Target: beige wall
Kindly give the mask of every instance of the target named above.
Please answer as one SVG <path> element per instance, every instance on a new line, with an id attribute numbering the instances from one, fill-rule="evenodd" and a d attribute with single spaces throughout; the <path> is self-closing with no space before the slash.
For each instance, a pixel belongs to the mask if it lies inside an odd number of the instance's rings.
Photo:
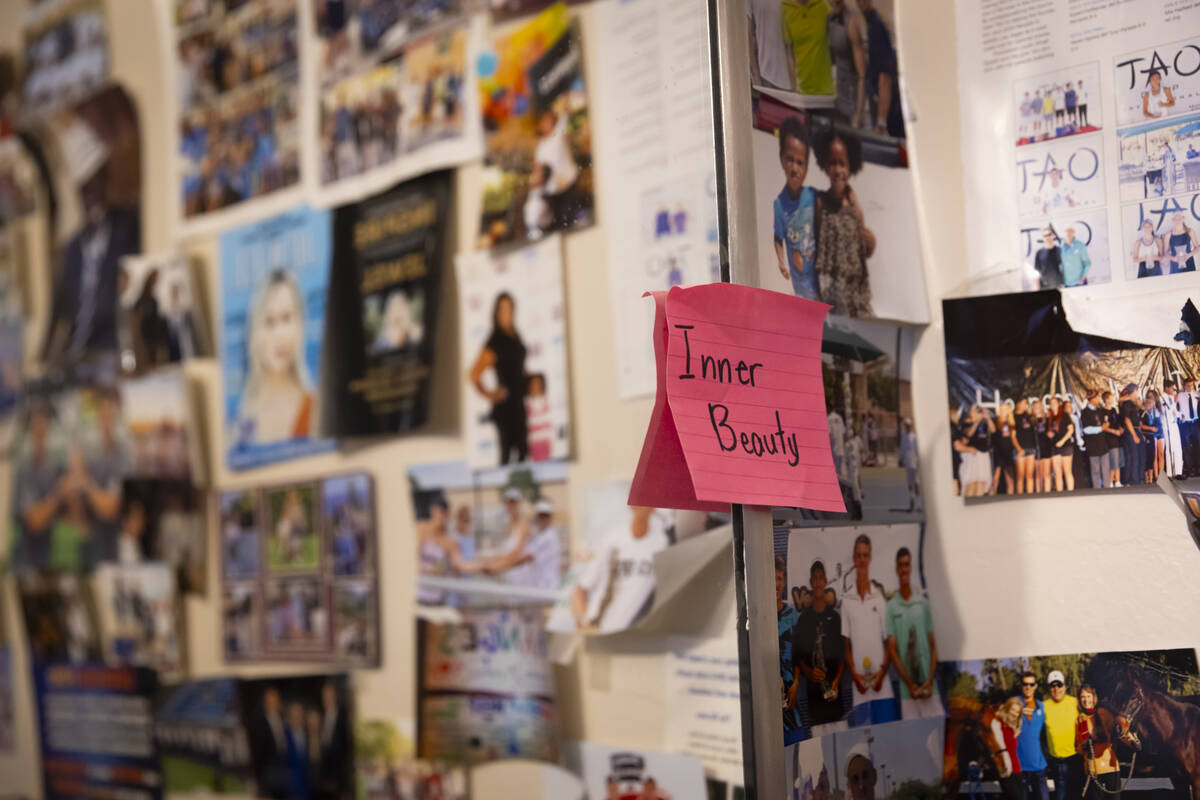
<path id="1" fill-rule="evenodd" d="M 1047 498 L 966 508 L 951 494 L 940 298 L 960 285 L 965 274 L 965 227 L 988 222 L 964 219 L 952 3 L 948 0 L 906 0 L 896 14 L 907 87 L 918 120 L 910 128 L 933 323 L 919 341 L 913 371 L 913 398 L 929 515 L 925 560 L 941 656 L 953 658 L 1195 645 L 1200 635 L 1200 559 L 1172 505 L 1158 493 L 1101 497 Z M 223 469 L 218 406 L 219 380 L 215 363 L 192 364 L 191 371 L 206 386 L 210 456 L 223 489 L 364 467 L 377 477 L 382 581 L 383 668 L 355 673 L 359 708 L 373 715 L 414 716 L 413 624 L 414 532 L 404 469 L 409 464 L 461 457 L 458 429 L 456 299 L 451 280 L 438 333 L 443 360 L 436 374 L 435 420 L 424 434 L 234 476 Z M 622 402 L 617 395 L 604 238 L 599 227 L 567 237 L 565 249 L 575 457 L 570 470 L 570 494 L 577 509 L 590 482 L 631 477 L 651 402 Z M 560 672 L 560 699 L 566 735 L 613 745 L 662 748 L 665 717 L 662 641 L 650 635 L 632 635 L 587 645 L 574 667 Z M 115 74 L 135 96 L 141 115 L 144 153 L 144 226 L 148 250 L 167 248 L 167 137 L 164 86 L 150 0 L 108 0 Z M 35 796 L 40 782 L 23 637 L 16 637 L 18 749 L 0 760 L 0 791 Z M 189 642 L 194 676 L 304 671 L 301 667 L 227 668 L 220 659 L 217 572 L 210 570 L 208 597 L 188 600 Z M 733 615 L 728 571 L 717 569 L 683 602 L 702 632 L 733 642 Z M 458 212 L 461 221 L 476 218 L 479 167 L 460 170 Z M 0 3 L 0 46 L 15 47 L 20 1 Z M 189 245 L 206 261 L 210 289 L 216 285 L 215 238 Z M 8 629 L 20 631 L 11 581 L 5 582 Z M 12 465 L 0 462 L 0 487 L 9 485 Z M 458 230 L 461 248 L 472 240 L 468 223 Z M 6 514 L 7 492 L 0 491 L 0 514 Z M 583 523 L 576 511 L 569 523 L 578 531 Z M 591 12 L 581 9 L 587 35 Z M 588 48 L 589 68 L 596 68 L 594 51 Z"/>

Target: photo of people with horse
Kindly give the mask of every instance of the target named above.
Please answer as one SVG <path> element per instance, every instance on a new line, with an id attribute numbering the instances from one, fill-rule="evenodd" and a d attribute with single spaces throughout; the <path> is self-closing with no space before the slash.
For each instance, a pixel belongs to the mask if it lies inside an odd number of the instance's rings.
<path id="1" fill-rule="evenodd" d="M 1200 739 L 1200 681 L 1195 650 L 1168 650 L 1004 658 L 943 663 L 942 670 L 947 692 L 945 759 L 946 797 L 995 795 L 997 787 L 1005 798 L 1114 798 L 1124 796 L 1175 798 L 1197 797 L 1200 792 L 1200 762 L 1195 745 Z"/>

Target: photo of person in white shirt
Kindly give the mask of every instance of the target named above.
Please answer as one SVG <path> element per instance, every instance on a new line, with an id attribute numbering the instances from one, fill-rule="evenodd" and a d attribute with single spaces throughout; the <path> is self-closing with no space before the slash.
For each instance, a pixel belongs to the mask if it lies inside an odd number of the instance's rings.
<path id="1" fill-rule="evenodd" d="M 845 658 L 853 683 L 853 706 L 850 717 L 853 725 L 878 724 L 899 719 L 891 683 L 888 679 L 890 660 L 886 644 L 885 610 L 887 601 L 881 589 L 873 584 L 869 575 L 872 549 L 870 537 L 864 533 L 855 538 L 853 553 L 855 585 L 842 599 L 842 632 L 845 643 Z"/>
<path id="2" fill-rule="evenodd" d="M 584 569 L 570 599 L 570 606 L 578 628 L 606 633 L 626 629 L 640 618 L 652 604 L 656 581 L 653 556 L 670 545 L 664 513 L 648 507 L 631 507 L 627 523 L 613 528 L 609 531 Z"/>

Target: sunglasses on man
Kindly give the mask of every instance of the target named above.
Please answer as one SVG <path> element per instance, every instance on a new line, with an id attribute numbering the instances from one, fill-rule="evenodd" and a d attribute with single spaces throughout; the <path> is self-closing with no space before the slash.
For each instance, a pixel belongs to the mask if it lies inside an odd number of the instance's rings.
<path id="1" fill-rule="evenodd" d="M 1023 682 L 1023 686 L 1027 688 L 1035 688 L 1037 687 L 1037 683 L 1035 682 Z"/>
<path id="2" fill-rule="evenodd" d="M 1055 681 L 1051 683 L 1050 682 L 1049 687 L 1052 688 L 1060 688 L 1064 687 L 1064 683 L 1060 681 Z"/>

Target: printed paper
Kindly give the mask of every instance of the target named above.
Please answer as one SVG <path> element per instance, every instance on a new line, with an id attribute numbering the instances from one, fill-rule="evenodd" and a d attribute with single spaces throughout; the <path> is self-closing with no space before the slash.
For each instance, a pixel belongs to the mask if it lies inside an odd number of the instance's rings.
<path id="1" fill-rule="evenodd" d="M 653 353 L 644 345 L 652 330 L 654 309 L 639 299 L 643 292 L 719 280 L 711 92 L 709 87 L 708 30 L 704 15 L 693 14 L 686 0 L 605 1 L 594 4 L 600 49 L 607 65 L 592 80 L 598 102 L 607 113 L 598 121 L 597 156 L 608 261 L 620 391 L 622 398 L 653 394 L 656 384 Z"/>
<path id="2" fill-rule="evenodd" d="M 558 752 L 553 674 L 547 654 L 542 614 L 536 611 L 497 610 L 465 613 L 461 623 L 440 625 L 419 621 L 418 706 L 418 756 L 427 759 L 457 759 L 473 764 L 505 758 L 530 758 L 555 762 Z"/>
<path id="3" fill-rule="evenodd" d="M 1071 295 L 1129 300 L 1144 292 L 1183 286 L 1186 279 L 1171 276 L 1194 271 L 1199 222 L 1191 203 L 1200 175 L 1200 52 L 1196 38 L 1178 38 L 1196 27 L 1196 10 L 1191 5 L 1166 2 L 1104 4 L 1083 12 L 1067 0 L 1053 0 L 1017 8 L 1005 0 L 969 1 L 955 3 L 965 189 L 967 218 L 978 222 L 967 227 L 967 261 L 963 277 L 972 281 L 995 278 L 994 288 L 1003 291 L 1068 288 Z M 1123 327 L 1135 316 L 1125 310 L 1104 335 L 1132 340 Z"/>
<path id="4" fill-rule="evenodd" d="M 672 637 L 667 662 L 667 725 L 666 746 L 669 751 L 699 759 L 704 765 L 706 774 L 736 784 L 744 779 L 744 766 L 742 762 L 739 659 L 735 641 L 695 639 Z"/>
<path id="5" fill-rule="evenodd" d="M 460 351 L 466 375 L 463 412 L 468 464 L 476 469 L 529 461 L 566 459 L 569 445 L 569 397 L 561 240 L 553 237 L 502 255 L 480 252 L 460 253 L 457 259 L 460 315 Z"/>
<path id="6" fill-rule="evenodd" d="M 318 402 L 327 292 L 331 268 L 330 212 L 303 206 L 273 218 L 229 231 L 220 238 L 222 316 L 220 350 L 222 367 L 225 450 L 229 469 L 239 470 L 330 450 L 336 445 L 332 440 L 317 438 Z"/>

